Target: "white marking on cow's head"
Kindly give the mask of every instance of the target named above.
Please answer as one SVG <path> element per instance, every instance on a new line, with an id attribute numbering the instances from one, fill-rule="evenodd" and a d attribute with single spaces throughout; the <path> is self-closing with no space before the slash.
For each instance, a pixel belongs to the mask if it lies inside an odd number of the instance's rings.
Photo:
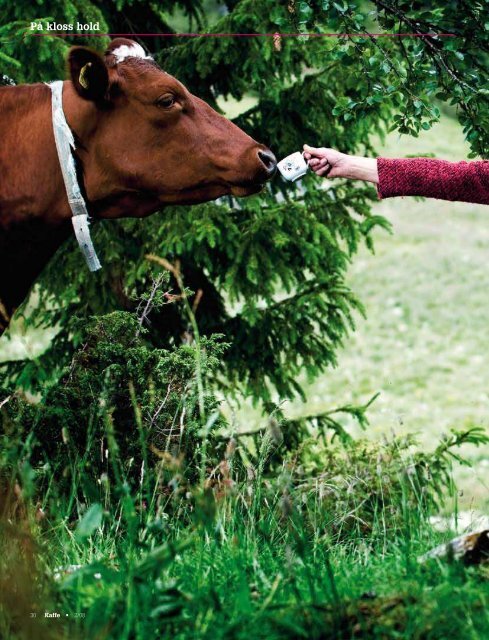
<path id="1" fill-rule="evenodd" d="M 111 52 L 116 58 L 117 63 L 123 62 L 126 58 L 131 57 L 136 57 L 142 59 L 152 60 L 153 58 L 149 55 L 147 55 L 143 48 L 138 43 L 134 43 L 131 45 L 122 45 L 118 47 Z"/>

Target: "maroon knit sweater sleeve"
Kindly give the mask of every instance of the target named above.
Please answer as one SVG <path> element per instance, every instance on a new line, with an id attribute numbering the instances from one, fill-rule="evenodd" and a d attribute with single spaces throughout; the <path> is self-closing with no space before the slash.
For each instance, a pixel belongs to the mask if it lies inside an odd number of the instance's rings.
<path id="1" fill-rule="evenodd" d="M 489 204 L 489 161 L 455 162 L 429 158 L 391 159 L 377 158 L 377 164 L 379 177 L 378 194 L 380 198 L 409 195 L 416 195 L 454 201 L 460 201 L 485 204 Z"/>

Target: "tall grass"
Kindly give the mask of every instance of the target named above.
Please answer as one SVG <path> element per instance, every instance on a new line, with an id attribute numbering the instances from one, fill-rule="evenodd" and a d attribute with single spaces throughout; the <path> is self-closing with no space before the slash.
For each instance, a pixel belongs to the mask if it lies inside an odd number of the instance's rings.
<path id="1" fill-rule="evenodd" d="M 441 561 L 418 563 L 418 557 L 451 534 L 434 532 L 428 518 L 447 502 L 456 505 L 456 491 L 452 482 L 452 464 L 465 462 L 456 452 L 460 444 L 486 444 L 488 439 L 479 428 L 454 431 L 431 452 L 419 451 L 413 438 L 396 438 L 380 443 L 322 438 L 313 430 L 292 449 L 284 445 L 287 423 L 272 415 L 255 438 L 244 436 L 221 420 L 208 383 L 215 343 L 201 340 L 195 330 L 192 343 L 171 352 L 147 349 L 138 319 L 122 313 L 96 320 L 64 380 L 36 407 L 28 405 L 16 391 L 3 398 L 2 494 L 0 530 L 0 637 L 21 640 L 33 638 L 111 638 L 119 640 L 161 638 L 480 638 L 489 638 L 488 585 L 486 569 Z M 42 442 L 48 437 L 60 442 Z"/>
<path id="2" fill-rule="evenodd" d="M 435 561 L 430 565 L 417 563 L 417 557 L 445 537 L 430 528 L 425 498 L 414 494 L 409 474 L 392 479 L 393 468 L 379 468 L 388 493 L 392 480 L 400 482 L 399 502 L 389 503 L 380 496 L 374 510 L 364 511 L 369 492 L 354 487 L 348 513 L 343 503 L 323 499 L 327 490 L 350 491 L 344 482 L 333 485 L 331 477 L 302 488 L 287 464 L 276 480 L 264 477 L 258 465 L 265 466 L 263 450 L 245 480 L 233 483 L 233 458 L 228 458 L 229 469 L 216 482 L 206 473 L 206 484 L 161 500 L 161 469 L 150 471 L 138 486 L 131 485 L 118 458 L 117 443 L 109 436 L 109 454 L 114 470 L 114 481 L 106 490 L 105 504 L 93 503 L 77 521 L 69 516 L 69 501 L 59 501 L 59 511 L 39 518 L 39 506 L 27 498 L 21 500 L 24 514 L 2 522 L 2 609 L 0 627 L 4 638 L 78 637 L 83 638 L 297 638 L 302 637 L 325 638 L 485 638 L 489 632 L 487 575 L 483 569 Z M 44 611 L 61 613 L 61 618 L 43 618 Z M 351 477 L 352 487 L 362 477 Z M 413 461 L 405 458 L 406 470 Z"/>

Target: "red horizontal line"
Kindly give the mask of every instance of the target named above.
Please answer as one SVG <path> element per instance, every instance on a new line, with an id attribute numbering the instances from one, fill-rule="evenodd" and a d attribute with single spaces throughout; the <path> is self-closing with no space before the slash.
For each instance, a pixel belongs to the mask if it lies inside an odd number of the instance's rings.
<path id="1" fill-rule="evenodd" d="M 62 33 L 54 31 L 46 33 L 36 33 L 27 31 L 26 34 L 38 36 L 79 37 L 186 37 L 190 38 L 205 37 L 292 37 L 308 36 L 309 37 L 391 37 L 457 37 L 456 34 L 450 33 L 278 33 L 280 32 L 272 33 L 85 33 Z"/>

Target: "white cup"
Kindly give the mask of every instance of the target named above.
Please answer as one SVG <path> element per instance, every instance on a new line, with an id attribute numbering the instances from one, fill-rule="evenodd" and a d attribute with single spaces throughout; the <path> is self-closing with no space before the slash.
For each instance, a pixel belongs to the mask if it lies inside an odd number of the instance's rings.
<path id="1" fill-rule="evenodd" d="M 277 166 L 279 171 L 284 178 L 289 181 L 295 181 L 305 175 L 308 169 L 308 165 L 305 160 L 302 152 L 296 152 L 289 155 L 280 161 Z"/>

